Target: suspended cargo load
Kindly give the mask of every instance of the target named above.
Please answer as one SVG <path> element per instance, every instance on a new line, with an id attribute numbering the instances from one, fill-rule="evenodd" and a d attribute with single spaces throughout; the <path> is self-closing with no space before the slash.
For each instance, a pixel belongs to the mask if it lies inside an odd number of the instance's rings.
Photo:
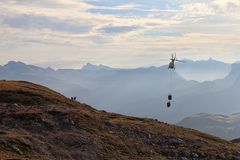
<path id="1" fill-rule="evenodd" d="M 170 95 L 172 94 L 168 95 L 168 100 L 172 100 L 172 95 Z"/>
<path id="2" fill-rule="evenodd" d="M 181 62 L 185 63 L 185 61 L 178 60 L 176 56 L 176 53 L 171 55 L 171 59 L 169 60 L 171 60 L 168 66 L 168 68 L 170 72 L 169 87 L 169 92 L 168 99 L 169 101 L 167 104 L 168 109 L 171 105 L 171 104 L 170 100 L 171 101 L 173 100 L 172 91 L 173 75 L 172 75 L 174 70 L 176 69 L 175 64 L 176 60 L 177 62 Z"/>
<path id="3" fill-rule="evenodd" d="M 171 101 L 167 102 L 167 106 L 168 108 L 171 107 L 171 102 L 169 102 Z"/>

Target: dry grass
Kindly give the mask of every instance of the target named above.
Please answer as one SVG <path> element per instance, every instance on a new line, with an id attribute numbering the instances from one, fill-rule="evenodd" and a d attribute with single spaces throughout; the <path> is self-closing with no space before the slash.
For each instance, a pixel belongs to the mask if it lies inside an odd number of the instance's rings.
<path id="1" fill-rule="evenodd" d="M 56 159 L 96 160 L 94 159 L 105 160 L 111 159 L 114 160 L 126 160 L 130 159 L 137 160 L 143 160 L 150 159 L 155 160 L 178 159 L 184 158 L 193 159 L 236 159 L 239 155 L 240 147 L 232 143 L 194 130 L 177 127 L 149 119 L 145 119 L 98 111 L 80 103 L 74 102 L 55 92 L 45 87 L 26 82 L 4 81 L 0 81 L 0 112 L 0 159 L 7 159 L 11 158 L 20 159 L 45 159 L 49 160 Z M 2 96 L 7 93 L 7 97 Z"/>
<path id="2" fill-rule="evenodd" d="M 70 105 L 72 106 L 77 105 L 74 102 L 60 94 L 46 87 L 28 82 L 22 81 L 6 81 L 2 80 L 1 82 L 0 80 L 0 103 L 17 103 L 27 105 L 44 105 L 53 104 Z"/>

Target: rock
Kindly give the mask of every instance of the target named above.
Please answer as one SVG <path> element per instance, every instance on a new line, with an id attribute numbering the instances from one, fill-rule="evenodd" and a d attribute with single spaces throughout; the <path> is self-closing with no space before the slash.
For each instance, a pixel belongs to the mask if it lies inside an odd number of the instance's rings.
<path id="1" fill-rule="evenodd" d="M 217 159 L 226 159 L 225 155 L 223 153 L 219 155 L 217 155 Z"/>
<path id="2" fill-rule="evenodd" d="M 179 154 L 184 157 L 188 157 L 191 156 L 191 151 L 190 150 L 187 150 L 183 151 Z"/>
<path id="3" fill-rule="evenodd" d="M 194 158 L 198 158 L 200 156 L 196 153 L 192 153 L 192 157 Z"/>
<path id="4" fill-rule="evenodd" d="M 167 143 L 169 144 L 167 145 L 175 145 L 173 146 L 178 145 L 179 145 L 183 143 L 183 140 L 181 139 L 169 139 Z"/>
<path id="5" fill-rule="evenodd" d="M 11 148 L 17 153 L 21 155 L 23 155 L 23 153 L 18 147 L 14 146 Z"/>
<path id="6" fill-rule="evenodd" d="M 240 160 L 240 156 L 233 156 L 232 159 L 235 160 Z"/>

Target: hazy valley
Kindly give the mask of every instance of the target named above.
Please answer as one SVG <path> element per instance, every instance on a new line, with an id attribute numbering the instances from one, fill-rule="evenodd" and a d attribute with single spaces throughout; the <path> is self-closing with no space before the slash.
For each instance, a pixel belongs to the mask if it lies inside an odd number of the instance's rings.
<path id="1" fill-rule="evenodd" d="M 239 73 L 240 64 L 234 64 L 230 65 L 210 59 L 206 61 L 191 62 L 179 65 L 179 73 L 173 72 L 173 86 L 172 92 L 174 99 L 172 108 L 166 108 L 167 96 L 170 92 L 169 83 L 170 72 L 167 70 L 167 66 L 130 69 L 116 69 L 101 65 L 100 66 L 89 64 L 85 65 L 82 69 L 62 69 L 56 70 L 49 68 L 43 68 L 31 65 L 27 65 L 21 62 L 16 62 L 12 61 L 0 68 L 0 75 L 2 79 L 11 80 L 25 80 L 44 85 L 58 91 L 68 97 L 76 96 L 78 100 L 93 106 L 98 109 L 118 113 L 134 116 L 153 118 L 166 122 L 172 123 L 176 123 L 185 118 L 198 113 L 231 114 L 239 111 L 238 109 L 239 99 L 238 97 L 240 89 Z M 211 81 L 198 82 L 196 76 L 191 77 L 195 80 L 186 80 L 182 77 L 187 73 L 197 72 L 202 73 L 202 78 L 204 73 L 211 76 L 206 76 L 205 79 L 212 79 L 214 74 L 214 66 L 217 74 L 214 78 L 218 78 L 220 74 L 224 78 Z M 193 68 L 191 72 L 189 68 Z M 201 68 L 201 71 L 196 68 Z"/>

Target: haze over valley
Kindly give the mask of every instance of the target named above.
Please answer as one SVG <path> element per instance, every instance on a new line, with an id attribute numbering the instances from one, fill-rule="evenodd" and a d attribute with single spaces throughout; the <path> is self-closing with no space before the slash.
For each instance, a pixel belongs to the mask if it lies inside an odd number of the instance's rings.
<path id="1" fill-rule="evenodd" d="M 117 69 L 101 65 L 95 65 L 88 63 L 80 69 L 60 69 L 56 70 L 49 68 L 43 68 L 18 62 L 11 61 L 0 68 L 0 75 L 2 79 L 15 80 L 24 80 L 45 85 L 60 92 L 68 97 L 76 96 L 79 101 L 89 104 L 99 109 L 119 113 L 136 116 L 154 118 L 171 123 L 175 123 L 190 115 L 202 112 L 220 114 L 230 114 L 238 111 L 238 100 L 237 95 L 239 94 L 238 87 L 240 82 L 238 81 L 240 73 L 239 70 L 240 64 L 236 63 L 232 65 L 210 59 L 206 61 L 190 61 L 189 63 L 179 64 L 179 71 L 173 73 L 173 92 L 174 100 L 173 107 L 168 109 L 166 107 L 167 96 L 170 91 L 169 84 L 170 73 L 166 66 L 156 67 L 150 67 L 131 69 Z M 191 80 L 187 80 L 183 77 L 185 73 L 196 72 Z M 205 80 L 215 79 L 211 81 L 202 81 L 205 73 Z M 186 79 L 191 79 L 188 74 Z M 214 79 L 213 77 L 214 73 L 217 73 Z M 198 72 L 200 76 L 195 76 Z M 197 80 L 196 77 L 202 77 Z M 221 79 L 219 79 L 221 74 Z"/>

